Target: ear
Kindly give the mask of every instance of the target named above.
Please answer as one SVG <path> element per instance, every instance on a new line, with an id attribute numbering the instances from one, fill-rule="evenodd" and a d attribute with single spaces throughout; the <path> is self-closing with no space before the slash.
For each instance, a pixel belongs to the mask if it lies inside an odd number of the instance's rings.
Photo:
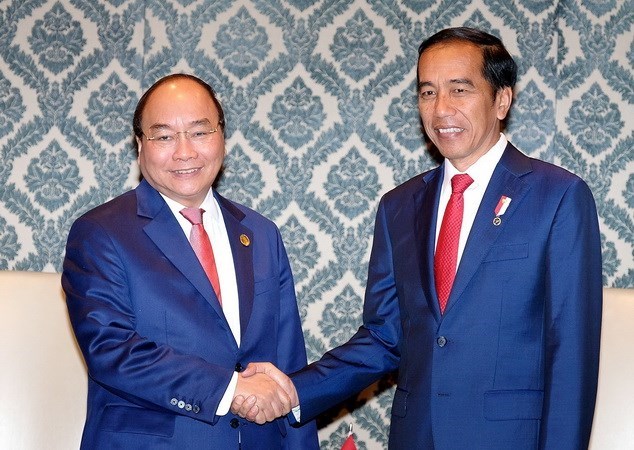
<path id="1" fill-rule="evenodd" d="M 142 139 L 137 136 L 135 139 L 137 146 L 137 162 L 142 152 Z"/>
<path id="2" fill-rule="evenodd" d="M 504 87 L 496 92 L 495 106 L 497 114 L 497 117 L 500 121 L 505 119 L 510 108 L 513 98 L 513 92 L 511 87 Z"/>

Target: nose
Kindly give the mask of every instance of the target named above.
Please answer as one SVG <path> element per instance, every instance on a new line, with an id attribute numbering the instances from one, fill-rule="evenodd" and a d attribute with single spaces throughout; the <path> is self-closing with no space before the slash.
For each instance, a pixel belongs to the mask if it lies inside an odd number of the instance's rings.
<path id="1" fill-rule="evenodd" d="M 453 115 L 456 112 L 450 97 L 447 93 L 439 92 L 436 97 L 435 102 L 434 108 L 434 112 L 437 117 L 444 117 Z"/>
<path id="2" fill-rule="evenodd" d="M 173 160 L 187 160 L 192 159 L 197 157 L 197 152 L 192 144 L 191 140 L 183 133 L 179 133 L 181 134 L 177 134 L 175 148 L 174 146 Z"/>

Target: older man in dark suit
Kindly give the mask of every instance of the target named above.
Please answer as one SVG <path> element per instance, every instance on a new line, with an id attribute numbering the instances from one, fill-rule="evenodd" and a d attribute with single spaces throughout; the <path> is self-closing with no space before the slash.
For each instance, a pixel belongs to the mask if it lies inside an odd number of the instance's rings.
<path id="1" fill-rule="evenodd" d="M 315 423 L 298 429 L 290 427 L 287 420 L 274 418 L 290 411 L 290 397 L 265 375 L 257 379 L 239 377 L 239 372 L 251 361 L 270 360 L 286 371 L 299 370 L 307 361 L 290 266 L 278 229 L 274 224 L 252 210 L 224 198 L 211 188 L 224 160 L 224 114 L 212 88 L 197 77 L 173 74 L 158 81 L 143 95 L 136 110 L 134 125 L 143 180 L 138 187 L 85 214 L 75 222 L 70 232 L 64 264 L 63 282 L 71 321 L 89 371 L 88 410 L 82 442 L 82 449 L 318 449 Z M 255 425 L 228 412 L 235 395 L 255 395 L 259 407 Z"/>

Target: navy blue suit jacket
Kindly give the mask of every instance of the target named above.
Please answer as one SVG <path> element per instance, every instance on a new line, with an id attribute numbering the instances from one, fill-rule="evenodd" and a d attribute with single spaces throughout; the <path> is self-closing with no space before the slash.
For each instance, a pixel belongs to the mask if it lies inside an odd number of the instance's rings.
<path id="1" fill-rule="evenodd" d="M 242 344 L 237 345 L 213 290 L 186 237 L 173 214 L 159 193 L 143 180 L 138 187 L 87 213 L 75 222 L 69 234 L 62 280 L 71 322 L 88 367 L 89 377 L 87 418 L 81 443 L 84 449 L 237 449 L 239 440 L 243 449 L 317 449 L 318 445 L 315 423 L 296 429 L 283 418 L 262 426 L 247 422 L 232 414 L 217 417 L 216 410 L 236 367 L 255 361 L 272 361 L 286 371 L 297 370 L 306 364 L 306 355 L 291 270 L 278 229 L 273 223 L 253 211 L 216 194 L 228 232 L 238 285 Z M 239 237 L 243 234 L 249 237 L 249 245 L 244 245 Z"/>
<path id="2" fill-rule="evenodd" d="M 347 342 L 292 377 L 299 394 L 302 418 L 308 419 L 373 382 L 381 375 L 398 368 L 398 383 L 391 411 L 390 448 L 451 450 L 462 449 L 504 450 L 539 449 L 586 449 L 589 438 L 596 395 L 602 299 L 601 253 L 597 214 L 590 189 L 580 178 L 556 166 L 527 157 L 509 144 L 494 172 L 477 213 L 457 273 L 445 314 L 441 316 L 434 284 L 433 263 L 435 232 L 439 197 L 443 174 L 442 166 L 411 179 L 385 195 L 378 209 L 365 298 L 362 328 Z M 512 200 L 499 225 L 494 225 L 495 209 L 501 195 Z"/>

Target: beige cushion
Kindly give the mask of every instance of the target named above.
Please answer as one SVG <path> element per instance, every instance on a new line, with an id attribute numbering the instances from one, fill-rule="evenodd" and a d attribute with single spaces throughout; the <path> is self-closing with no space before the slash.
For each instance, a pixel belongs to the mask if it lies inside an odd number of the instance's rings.
<path id="1" fill-rule="evenodd" d="M 634 450 L 634 289 L 604 289 L 604 298 L 598 394 L 590 446 L 590 450 Z"/>
<path id="2" fill-rule="evenodd" d="M 58 274 L 31 272 L 0 271 L 0 410 L 0 448 L 16 450 L 70 450 L 79 448 L 86 410 L 87 377 L 85 367 L 71 330 Z"/>

